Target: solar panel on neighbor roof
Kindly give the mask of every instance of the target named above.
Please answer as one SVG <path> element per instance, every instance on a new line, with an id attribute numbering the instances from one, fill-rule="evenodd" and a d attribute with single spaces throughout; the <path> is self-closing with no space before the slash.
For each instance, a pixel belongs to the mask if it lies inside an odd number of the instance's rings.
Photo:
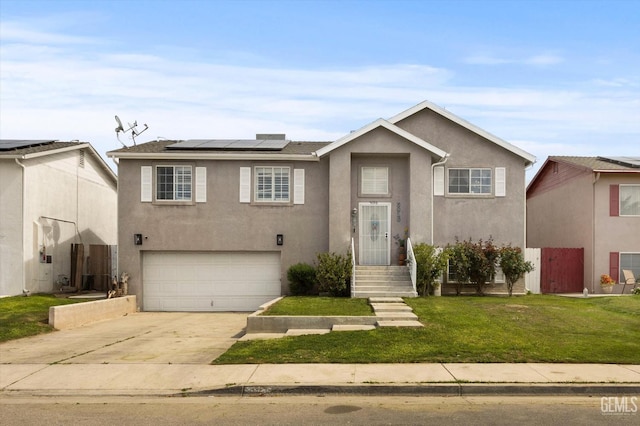
<path id="1" fill-rule="evenodd" d="M 179 142 L 166 147 L 169 149 L 218 150 L 282 150 L 289 142 L 285 140 L 210 140 L 200 139 L 198 140 L 190 140 Z"/>
<path id="2" fill-rule="evenodd" d="M 54 140 L 0 140 L 0 150 L 3 151 L 20 148 L 32 147 L 49 143 L 54 142 Z"/>
<path id="3" fill-rule="evenodd" d="M 640 168 L 640 157 L 628 157 L 624 156 L 626 157 L 600 157 L 601 159 L 625 166 L 635 168 Z"/>

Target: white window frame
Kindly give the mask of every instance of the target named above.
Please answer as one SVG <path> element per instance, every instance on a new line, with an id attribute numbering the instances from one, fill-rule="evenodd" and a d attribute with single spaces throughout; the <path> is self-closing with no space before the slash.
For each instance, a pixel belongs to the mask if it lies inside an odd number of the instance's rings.
<path id="1" fill-rule="evenodd" d="M 620 252 L 618 261 L 619 269 L 618 273 L 619 278 L 618 282 L 624 282 L 624 276 L 622 270 L 624 269 L 628 269 L 632 270 L 636 279 L 640 279 L 640 266 L 635 266 L 640 264 L 640 252 Z M 623 256 L 629 256 L 636 257 L 636 263 L 632 262 L 631 266 L 627 265 L 623 265 Z"/>
<path id="2" fill-rule="evenodd" d="M 388 196 L 390 192 L 389 189 L 389 166 L 361 166 L 360 171 L 360 194 L 364 196 Z M 364 176 L 369 174 L 369 172 L 373 174 L 370 176 Z"/>
<path id="3" fill-rule="evenodd" d="M 291 166 L 255 166 L 253 170 L 254 174 L 254 201 L 257 203 L 291 203 Z M 286 169 L 286 184 L 281 183 L 282 188 L 280 192 L 285 192 L 284 188 L 286 185 L 286 197 L 283 196 L 277 197 L 276 184 L 277 177 L 276 174 L 277 171 L 284 172 Z M 267 176 L 260 170 L 270 171 L 269 176 L 270 182 L 261 182 L 261 179 Z M 261 196 L 266 191 L 270 191 L 270 194 L 268 198 Z M 269 189 L 262 188 L 261 185 L 270 185 Z"/>
<path id="4" fill-rule="evenodd" d="M 627 189 L 631 188 L 636 190 L 638 194 L 628 194 L 631 199 L 633 195 L 636 195 L 637 202 L 640 202 L 640 185 L 634 184 L 620 184 L 618 188 L 619 206 L 619 216 L 636 217 L 640 217 L 640 208 L 636 214 L 631 213 L 625 213 L 623 210 L 623 204 L 625 201 L 623 198 L 623 188 L 627 188 Z"/>
<path id="5" fill-rule="evenodd" d="M 477 167 L 479 168 L 463 167 L 453 167 L 447 169 L 447 193 L 453 195 L 460 195 L 483 196 L 492 195 L 493 184 L 494 178 L 492 168 Z M 452 185 L 451 183 L 453 171 L 468 171 L 468 175 L 467 192 L 457 191 L 453 192 L 451 191 Z M 484 176 L 475 177 L 471 175 L 475 172 L 479 172 L 481 173 L 488 170 L 489 174 L 489 183 L 484 183 L 482 182 L 474 184 L 471 180 L 475 179 L 484 179 Z M 489 191 L 485 192 L 474 190 L 474 187 L 482 189 L 485 188 Z"/>
<path id="6" fill-rule="evenodd" d="M 192 202 L 194 188 L 193 181 L 194 177 L 193 170 L 193 166 L 181 164 L 160 164 L 155 166 L 154 175 L 154 197 L 157 202 Z M 159 195 L 161 180 L 159 174 L 161 167 L 166 169 L 170 168 L 173 169 L 172 176 L 173 181 L 171 182 L 172 188 L 172 198 L 160 198 Z M 189 174 L 188 181 L 181 182 L 179 181 L 180 173 L 176 174 L 176 169 L 183 169 L 183 174 L 188 168 Z M 188 193 L 188 197 L 185 195 L 180 195 Z M 182 186 L 186 187 L 181 190 Z"/>

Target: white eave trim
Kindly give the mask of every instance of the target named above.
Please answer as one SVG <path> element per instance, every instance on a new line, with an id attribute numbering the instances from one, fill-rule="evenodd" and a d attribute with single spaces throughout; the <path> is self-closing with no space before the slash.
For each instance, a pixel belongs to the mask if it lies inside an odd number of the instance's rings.
<path id="1" fill-rule="evenodd" d="M 439 158 L 443 158 L 447 153 L 439 148 L 432 145 L 420 138 L 395 125 L 384 119 L 379 119 L 355 131 L 316 151 L 317 157 L 322 157 L 334 150 L 367 133 L 377 128 L 382 127 L 406 139 L 427 150 Z"/>
<path id="2" fill-rule="evenodd" d="M 26 160 L 53 155 L 66 152 L 83 149 L 88 149 L 108 176 L 116 185 L 117 181 L 117 176 L 95 149 L 90 143 L 83 142 L 79 144 L 56 149 L 48 150 L 25 154 L 3 155 L 2 158 L 13 158 L 21 160 Z"/>
<path id="3" fill-rule="evenodd" d="M 536 161 L 536 157 L 529 153 L 494 135 L 465 120 L 445 109 L 428 101 L 423 102 L 396 115 L 388 120 L 390 122 L 394 124 L 426 108 L 427 108 L 463 127 L 504 148 L 525 159 L 528 165 L 533 165 Z"/>
<path id="4" fill-rule="evenodd" d="M 161 152 L 151 153 L 129 152 L 107 152 L 108 158 L 124 159 L 163 160 L 161 159 L 174 160 L 241 160 L 292 161 L 319 161 L 318 157 L 313 154 L 273 154 L 275 153 L 255 154 L 208 152 L 198 151 L 193 153 L 185 152 Z"/>

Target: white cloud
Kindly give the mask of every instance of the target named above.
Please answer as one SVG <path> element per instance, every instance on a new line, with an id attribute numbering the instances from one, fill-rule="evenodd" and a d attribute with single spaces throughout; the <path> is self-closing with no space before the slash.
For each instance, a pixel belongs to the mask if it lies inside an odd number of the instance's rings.
<path id="1" fill-rule="evenodd" d="M 379 117 L 387 118 L 427 98 L 469 121 L 537 156 L 540 162 L 549 155 L 595 155 L 606 147 L 608 153 L 629 155 L 637 146 L 637 136 L 640 132 L 640 94 L 636 79 L 622 75 L 610 79 L 594 78 L 581 84 L 529 87 L 460 86 L 455 84 L 454 70 L 423 64 L 402 63 L 320 69 L 305 69 L 301 67 L 258 67 L 178 60 L 166 56 L 131 51 L 111 52 L 101 40 L 71 37 L 53 32 L 30 32 L 14 25 L 7 28 L 2 24 L 3 43 L 0 47 L 0 109 L 2 138 L 47 138 L 91 141 L 101 153 L 120 147 L 114 133 L 116 113 L 126 122 L 147 123 L 150 128 L 137 141 L 153 139 L 157 136 L 169 138 L 250 137 L 259 132 L 280 132 L 299 140 L 333 140 Z M 551 54 L 540 54 L 518 59 L 505 59 L 490 55 L 480 55 L 466 59 L 471 63 L 493 65 L 516 63 L 531 65 L 552 65 L 562 61 L 561 57 Z"/>

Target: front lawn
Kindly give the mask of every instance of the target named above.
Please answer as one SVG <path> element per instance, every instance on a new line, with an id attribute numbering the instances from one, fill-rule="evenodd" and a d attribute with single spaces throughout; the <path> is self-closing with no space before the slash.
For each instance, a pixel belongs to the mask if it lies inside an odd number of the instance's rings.
<path id="1" fill-rule="evenodd" d="M 611 297 L 576 299 L 543 295 L 532 295 L 512 298 L 498 297 L 437 297 L 405 299 L 426 326 L 421 329 L 381 329 L 353 332 L 334 332 L 323 335 L 311 335 L 278 339 L 237 342 L 231 349 L 213 362 L 216 364 L 267 363 L 395 363 L 470 362 L 474 363 L 505 362 L 604 363 L 640 364 L 640 297 Z M 332 312 L 340 305 L 350 303 L 350 299 L 335 298 Z"/>
<path id="2" fill-rule="evenodd" d="M 268 309 L 261 315 L 270 315 L 274 316 L 283 315 L 331 316 L 373 316 L 373 311 L 368 303 L 367 299 L 355 298 L 315 297 L 290 296 L 282 299 Z"/>
<path id="3" fill-rule="evenodd" d="M 6 341 L 53 331 L 53 328 L 48 325 L 49 311 L 49 307 L 54 306 L 82 302 L 87 300 L 62 298 L 58 298 L 53 295 L 48 295 L 40 294 L 27 297 L 20 296 L 0 298 L 0 342 Z"/>

